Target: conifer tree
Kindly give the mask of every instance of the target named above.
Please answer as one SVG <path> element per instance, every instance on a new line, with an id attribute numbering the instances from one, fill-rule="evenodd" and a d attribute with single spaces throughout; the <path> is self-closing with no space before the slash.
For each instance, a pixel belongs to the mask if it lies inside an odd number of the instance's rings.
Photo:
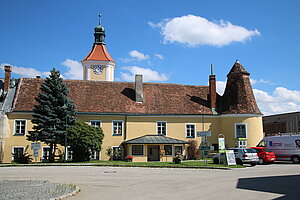
<path id="1" fill-rule="evenodd" d="M 34 124 L 33 131 L 29 131 L 29 135 L 27 137 L 28 140 L 33 141 L 40 141 L 45 143 L 50 146 L 49 162 L 54 162 L 54 158 L 57 146 L 57 144 L 64 146 L 66 137 L 66 131 L 68 126 L 72 126 L 75 122 L 76 109 L 73 103 L 68 97 L 69 90 L 63 80 L 60 76 L 60 72 L 53 68 L 50 73 L 49 77 L 47 77 L 40 87 L 40 92 L 35 99 L 37 103 L 34 107 L 33 112 L 34 112 L 32 122 Z"/>

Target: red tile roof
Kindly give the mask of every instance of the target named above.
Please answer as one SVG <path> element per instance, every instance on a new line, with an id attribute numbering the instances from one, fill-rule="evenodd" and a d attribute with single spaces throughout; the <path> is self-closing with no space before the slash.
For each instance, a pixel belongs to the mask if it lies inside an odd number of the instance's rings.
<path id="1" fill-rule="evenodd" d="M 70 91 L 69 96 L 74 102 L 78 112 L 112 113 L 125 113 L 148 114 L 212 114 L 211 110 L 208 106 L 207 95 L 208 97 L 209 90 L 208 86 L 196 86 L 173 84 L 149 83 L 143 83 L 144 99 L 144 103 L 135 103 L 135 96 L 134 83 L 130 82 L 109 82 L 73 80 L 65 80 L 66 84 Z M 44 79 L 37 79 L 23 78 L 15 101 L 13 111 L 32 111 L 35 103 L 35 98 L 40 91 L 39 89 Z"/>
<path id="2" fill-rule="evenodd" d="M 111 57 L 106 48 L 105 44 L 94 44 L 92 50 L 90 52 L 82 61 L 90 60 L 103 61 L 108 61 L 115 62 Z"/>

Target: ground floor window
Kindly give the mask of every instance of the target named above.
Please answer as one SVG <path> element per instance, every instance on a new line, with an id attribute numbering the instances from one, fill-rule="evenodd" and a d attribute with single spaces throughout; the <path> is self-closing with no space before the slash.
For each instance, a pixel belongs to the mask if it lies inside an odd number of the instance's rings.
<path id="1" fill-rule="evenodd" d="M 99 156 L 100 152 L 98 151 L 91 151 L 90 160 L 99 160 Z"/>
<path id="2" fill-rule="evenodd" d="M 15 147 L 13 148 L 12 157 L 13 162 L 14 160 L 22 157 L 24 153 L 24 147 Z"/>
<path id="3" fill-rule="evenodd" d="M 179 154 L 183 154 L 183 147 L 181 146 L 176 146 L 175 145 L 174 150 L 175 155 Z"/>
<path id="4" fill-rule="evenodd" d="M 144 155 L 143 150 L 143 145 L 132 145 L 132 154 L 133 156 L 136 155 L 140 155 L 138 156 L 143 155 Z"/>
<path id="5" fill-rule="evenodd" d="M 122 147 L 113 147 L 113 160 L 121 160 L 122 158 Z"/>
<path id="6" fill-rule="evenodd" d="M 247 128 L 246 124 L 235 124 L 235 137 L 238 138 L 247 138 Z"/>
<path id="7" fill-rule="evenodd" d="M 73 154 L 73 152 L 70 147 L 67 147 L 67 160 L 72 160 Z"/>
<path id="8" fill-rule="evenodd" d="M 42 152 L 42 160 L 49 160 L 50 152 L 50 147 L 43 147 Z"/>
<path id="9" fill-rule="evenodd" d="M 172 145 L 164 145 L 165 155 L 172 155 Z"/>

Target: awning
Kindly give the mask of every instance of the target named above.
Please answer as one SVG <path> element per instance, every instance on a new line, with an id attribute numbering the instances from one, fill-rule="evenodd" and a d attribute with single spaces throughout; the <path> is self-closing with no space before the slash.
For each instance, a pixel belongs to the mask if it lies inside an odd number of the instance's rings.
<path id="1" fill-rule="evenodd" d="M 143 136 L 126 141 L 122 142 L 125 144 L 188 144 L 189 142 L 182 140 L 172 138 L 160 135 L 147 135 Z"/>

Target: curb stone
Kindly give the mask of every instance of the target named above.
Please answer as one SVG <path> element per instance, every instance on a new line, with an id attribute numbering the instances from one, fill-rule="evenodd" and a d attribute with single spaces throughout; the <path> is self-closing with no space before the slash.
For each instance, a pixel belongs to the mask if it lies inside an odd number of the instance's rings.
<path id="1" fill-rule="evenodd" d="M 51 198 L 50 200 L 61 200 L 69 197 L 74 196 L 78 193 L 80 192 L 80 188 L 77 186 L 76 185 L 76 189 L 72 192 L 68 194 L 60 196 L 60 197 Z"/>

